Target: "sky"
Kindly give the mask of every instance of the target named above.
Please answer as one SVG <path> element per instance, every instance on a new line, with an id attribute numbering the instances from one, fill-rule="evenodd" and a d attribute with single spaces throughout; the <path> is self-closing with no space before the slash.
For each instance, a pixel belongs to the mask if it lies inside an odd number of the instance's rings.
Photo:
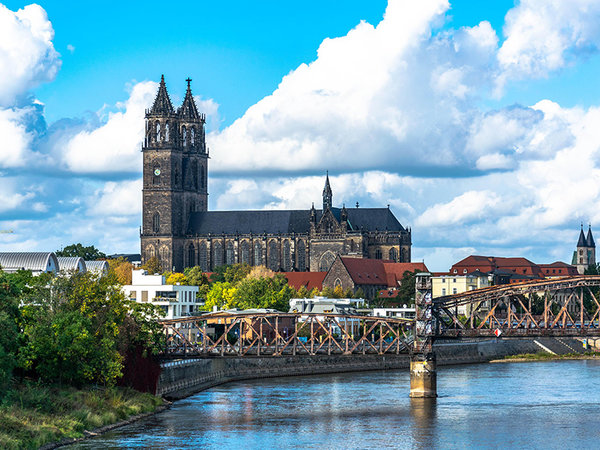
<path id="1" fill-rule="evenodd" d="M 445 0 L 327 1 L 286 2 L 267 0 L 259 2 L 78 2 L 0 2 L 0 251 L 54 251 L 77 241 L 109 253 L 138 253 L 141 215 L 141 148 L 145 109 L 151 105 L 162 73 L 174 103 L 182 102 L 188 75 L 199 109 L 207 114 L 207 143 L 210 149 L 209 209 L 301 209 L 320 204 L 325 171 L 329 170 L 335 205 L 389 206 L 402 224 L 412 229 L 413 261 L 425 261 L 430 270 L 442 271 L 469 254 L 527 257 L 537 263 L 570 262 L 581 224 L 600 224 L 600 83 L 600 4 L 595 0 L 449 1 Z"/>

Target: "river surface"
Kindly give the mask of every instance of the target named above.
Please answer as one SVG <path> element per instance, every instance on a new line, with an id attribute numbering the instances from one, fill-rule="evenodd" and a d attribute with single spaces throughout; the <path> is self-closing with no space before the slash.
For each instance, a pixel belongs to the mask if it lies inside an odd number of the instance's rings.
<path id="1" fill-rule="evenodd" d="M 409 399 L 409 375 L 407 370 L 368 372 L 255 380 L 222 385 L 177 402 L 169 410 L 93 439 L 82 442 L 70 448 L 193 448 L 246 449 L 313 448 L 317 449 L 384 448 L 444 449 L 487 448 L 600 449 L 600 360 L 572 361 L 484 364 L 440 367 L 438 371 L 438 398 L 434 400 Z"/>

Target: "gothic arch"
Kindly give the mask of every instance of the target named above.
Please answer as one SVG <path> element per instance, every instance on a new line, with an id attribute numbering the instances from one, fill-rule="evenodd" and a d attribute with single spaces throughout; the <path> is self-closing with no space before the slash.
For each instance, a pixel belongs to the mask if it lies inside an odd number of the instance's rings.
<path id="1" fill-rule="evenodd" d="M 156 251 L 154 246 L 153 245 L 150 245 L 146 246 L 146 253 L 147 259 L 149 259 L 155 257 L 156 257 Z"/>
<path id="2" fill-rule="evenodd" d="M 170 139 L 170 133 L 169 124 L 168 120 L 165 124 L 165 141 L 167 141 L 167 143 Z"/>
<path id="3" fill-rule="evenodd" d="M 250 258 L 250 247 L 249 242 L 245 240 L 241 242 L 240 247 L 240 263 L 250 264 L 251 263 Z"/>
<path id="4" fill-rule="evenodd" d="M 203 241 L 203 242 L 200 243 L 199 248 L 199 264 L 201 268 L 201 270 L 205 272 L 209 270 L 208 259 L 207 243 Z"/>
<path id="5" fill-rule="evenodd" d="M 389 259 L 395 262 L 398 262 L 398 250 L 395 248 L 391 248 L 389 251 Z"/>
<path id="6" fill-rule="evenodd" d="M 289 240 L 285 239 L 283 243 L 282 254 L 282 270 L 286 272 L 292 271 L 291 270 L 291 246 Z"/>
<path id="7" fill-rule="evenodd" d="M 212 265 L 213 269 L 219 266 L 222 266 L 224 262 L 223 261 L 223 246 L 221 242 L 217 240 L 218 241 L 213 241 L 212 246 L 212 260 L 213 264 Z"/>
<path id="8" fill-rule="evenodd" d="M 195 249 L 193 243 L 190 243 L 188 247 L 187 263 L 186 266 L 188 267 L 192 267 L 196 265 L 196 254 Z"/>
<path id="9" fill-rule="evenodd" d="M 187 145 L 187 131 L 185 126 L 182 126 L 182 134 L 183 146 L 186 147 Z"/>
<path id="10" fill-rule="evenodd" d="M 194 146 L 195 144 L 195 127 L 192 126 L 190 132 L 190 142 L 191 146 Z"/>
<path id="11" fill-rule="evenodd" d="M 327 272 L 328 271 L 335 260 L 335 254 L 332 252 L 328 250 L 321 256 L 319 264 L 319 270 L 323 272 Z"/>
<path id="12" fill-rule="evenodd" d="M 383 255 L 381 249 L 377 248 L 375 251 L 375 259 L 382 259 Z"/>
<path id="13" fill-rule="evenodd" d="M 342 285 L 340 278 L 336 278 L 334 282 L 334 289 L 338 287 L 341 287 Z"/>
<path id="14" fill-rule="evenodd" d="M 296 243 L 297 265 L 297 269 L 300 271 L 305 271 L 306 269 L 306 249 L 305 244 L 303 240 L 298 240 L 297 245 Z"/>
<path id="15" fill-rule="evenodd" d="M 159 256 L 161 267 L 164 270 L 171 270 L 170 263 L 169 265 L 170 259 L 170 253 L 169 249 L 166 245 L 162 245 L 159 249 Z"/>
<path id="16" fill-rule="evenodd" d="M 228 241 L 226 247 L 226 264 L 229 265 L 235 264 L 235 252 L 234 245 L 233 241 Z"/>
<path id="17" fill-rule="evenodd" d="M 258 240 L 254 242 L 253 255 L 253 264 L 254 266 L 258 266 L 263 265 L 262 254 L 262 247 L 261 243 Z"/>
<path id="18" fill-rule="evenodd" d="M 157 121 L 155 123 L 155 138 L 157 143 L 160 142 L 161 138 L 161 130 L 160 123 L 161 122 Z"/>
<path id="19" fill-rule="evenodd" d="M 279 260 L 279 246 L 277 241 L 273 239 L 268 244 L 268 252 L 267 256 L 268 268 L 274 271 L 279 271 L 280 267 Z"/>

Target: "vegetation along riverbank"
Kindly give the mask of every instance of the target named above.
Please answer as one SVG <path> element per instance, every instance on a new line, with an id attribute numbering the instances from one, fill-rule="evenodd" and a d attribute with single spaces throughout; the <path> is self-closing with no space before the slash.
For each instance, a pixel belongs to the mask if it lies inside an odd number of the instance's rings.
<path id="1" fill-rule="evenodd" d="M 600 359 L 600 352 L 587 352 L 582 354 L 578 353 L 571 353 L 559 355 L 545 352 L 540 352 L 542 353 L 511 355 L 507 356 L 503 359 L 489 361 L 493 363 L 522 362 L 543 361 L 570 360 L 589 360 Z"/>

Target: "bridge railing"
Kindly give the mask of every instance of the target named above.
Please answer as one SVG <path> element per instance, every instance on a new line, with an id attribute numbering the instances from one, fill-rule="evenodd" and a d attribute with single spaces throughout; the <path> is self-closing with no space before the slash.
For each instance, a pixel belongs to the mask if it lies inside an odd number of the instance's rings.
<path id="1" fill-rule="evenodd" d="M 352 315 L 289 313 L 268 313 L 264 314 L 226 313 L 220 312 L 194 317 L 161 321 L 167 338 L 167 345 L 163 352 L 163 357 L 200 356 L 269 356 L 335 354 L 397 354 L 410 351 L 413 320 L 406 319 Z"/>
<path id="2" fill-rule="evenodd" d="M 436 337 L 460 337 L 501 335 L 506 336 L 600 336 L 600 303 L 593 288 L 600 286 L 600 276 L 580 276 L 548 280 L 540 280 L 510 285 L 502 285 L 434 299 L 434 309 L 437 322 Z"/>

